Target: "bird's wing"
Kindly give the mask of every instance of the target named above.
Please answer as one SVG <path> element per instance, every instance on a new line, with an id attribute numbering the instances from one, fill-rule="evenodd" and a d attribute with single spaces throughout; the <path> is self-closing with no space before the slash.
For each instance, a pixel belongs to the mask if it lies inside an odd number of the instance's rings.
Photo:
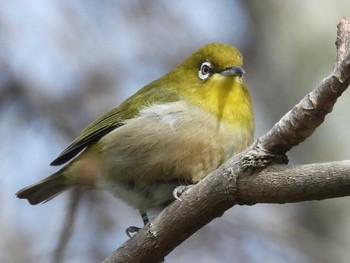
<path id="1" fill-rule="evenodd" d="M 125 120 L 135 117 L 143 107 L 149 105 L 157 103 L 163 103 L 176 101 L 180 98 L 178 94 L 165 88 L 159 88 L 152 85 L 148 85 L 132 96 L 124 102 L 118 107 L 108 112 L 86 127 L 80 134 L 56 159 L 51 162 L 51 165 L 60 165 L 65 163 L 74 157 L 82 150 L 89 145 L 98 141 L 99 139 L 113 130 L 123 125 Z"/>
<path id="2" fill-rule="evenodd" d="M 96 142 L 103 136 L 113 130 L 124 124 L 121 122 L 121 113 L 114 109 L 92 123 L 85 128 L 75 140 L 73 140 L 71 144 L 62 152 L 60 154 L 55 160 L 51 162 L 51 165 L 60 165 L 65 163 L 71 159 L 75 156 L 88 145 Z"/>

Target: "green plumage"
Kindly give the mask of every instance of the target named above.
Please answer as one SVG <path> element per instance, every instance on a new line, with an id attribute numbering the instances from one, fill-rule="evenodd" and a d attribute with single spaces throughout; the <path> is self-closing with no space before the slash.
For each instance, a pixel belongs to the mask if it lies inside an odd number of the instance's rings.
<path id="1" fill-rule="evenodd" d="M 60 165 L 66 163 L 74 157 L 87 146 L 96 142 L 103 136 L 113 130 L 123 125 L 123 122 L 136 116 L 144 107 L 157 103 L 157 104 L 178 101 L 179 99 L 179 93 L 158 86 L 159 83 L 152 82 L 130 97 L 119 106 L 108 112 L 95 121 L 88 125 L 72 143 L 53 161 L 52 160 L 51 165 Z"/>
<path id="2" fill-rule="evenodd" d="M 254 119 L 250 96 L 243 79 L 242 56 L 236 48 L 225 44 L 211 43 L 198 50 L 167 74 L 144 87 L 117 107 L 87 126 L 78 136 L 50 165 L 59 165 L 71 161 L 57 172 L 43 180 L 16 192 L 17 197 L 27 199 L 33 205 L 49 200 L 72 186 L 81 185 L 109 190 L 115 195 L 130 205 L 144 211 L 155 208 L 161 208 L 173 200 L 173 190 L 182 182 L 197 183 L 231 156 L 242 150 L 252 142 L 254 129 Z"/>

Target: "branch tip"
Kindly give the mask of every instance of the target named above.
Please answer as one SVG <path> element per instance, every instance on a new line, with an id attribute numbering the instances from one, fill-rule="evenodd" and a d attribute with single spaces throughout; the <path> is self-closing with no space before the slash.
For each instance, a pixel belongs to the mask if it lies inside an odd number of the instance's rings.
<path id="1" fill-rule="evenodd" d="M 340 21 L 337 26 L 337 38 L 335 44 L 336 44 L 337 52 L 337 65 L 338 65 L 349 55 L 350 39 L 350 19 L 347 17 L 343 17 Z"/>

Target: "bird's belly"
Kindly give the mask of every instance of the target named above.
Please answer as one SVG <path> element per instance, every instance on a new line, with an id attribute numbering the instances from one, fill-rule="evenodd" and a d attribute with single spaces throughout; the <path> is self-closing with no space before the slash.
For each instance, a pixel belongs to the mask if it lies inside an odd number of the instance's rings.
<path id="1" fill-rule="evenodd" d="M 152 209 L 156 209 L 163 208 L 174 200 L 173 191 L 180 183 L 157 183 L 150 185 L 146 186 L 142 186 L 131 182 L 126 183 L 114 180 L 112 182 L 108 180 L 102 180 L 98 182 L 97 186 L 103 189 L 106 189 L 125 202 L 129 205 L 143 211 L 146 211 Z"/>

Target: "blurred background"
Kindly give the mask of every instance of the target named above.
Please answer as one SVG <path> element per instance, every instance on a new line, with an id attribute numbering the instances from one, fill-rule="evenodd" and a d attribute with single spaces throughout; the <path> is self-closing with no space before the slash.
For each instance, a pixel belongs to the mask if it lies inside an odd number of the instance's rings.
<path id="1" fill-rule="evenodd" d="M 80 189 L 67 192 L 46 204 L 31 207 L 26 201 L 16 199 L 14 194 L 19 189 L 45 177 L 57 169 L 48 165 L 88 123 L 118 104 L 143 86 L 167 72 L 202 45 L 211 42 L 224 42 L 237 46 L 244 56 L 245 77 L 252 94 L 256 117 L 256 138 L 263 134 L 320 81 L 332 71 L 336 55 L 335 48 L 336 26 L 342 16 L 350 16 L 350 2 L 346 0 L 331 1 L 323 0 L 248 1 L 230 0 L 127 1 L 67 0 L 0 0 L 0 236 L 0 262 L 10 263 L 33 262 L 100 262 L 127 239 L 124 230 L 131 225 L 141 225 L 139 213 L 103 191 L 87 191 Z M 234 207 L 205 227 L 177 248 L 166 258 L 166 262 L 350 262 L 350 208 L 349 197 L 330 200 L 281 205 L 262 204 L 251 206 Z M 350 131 L 349 107 L 350 96 L 347 90 L 321 126 L 306 142 L 289 152 L 290 164 L 299 164 L 349 159 Z"/>

